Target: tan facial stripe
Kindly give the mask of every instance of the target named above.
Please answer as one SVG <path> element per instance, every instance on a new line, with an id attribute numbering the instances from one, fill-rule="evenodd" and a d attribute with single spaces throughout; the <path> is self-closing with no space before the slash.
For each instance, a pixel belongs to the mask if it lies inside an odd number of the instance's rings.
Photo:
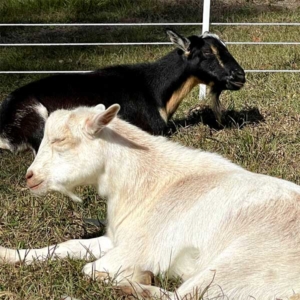
<path id="1" fill-rule="evenodd" d="M 217 48 L 211 45 L 211 47 L 210 45 L 212 51 L 215 55 L 218 61 L 222 68 L 223 67 L 224 69 L 224 64 L 221 59 Z"/>
<path id="2" fill-rule="evenodd" d="M 183 99 L 197 84 L 201 83 L 201 81 L 197 78 L 193 76 L 191 76 L 181 85 L 179 89 L 174 92 L 169 100 L 166 105 L 166 109 L 165 110 L 167 115 L 167 119 L 169 119 L 174 113 Z"/>

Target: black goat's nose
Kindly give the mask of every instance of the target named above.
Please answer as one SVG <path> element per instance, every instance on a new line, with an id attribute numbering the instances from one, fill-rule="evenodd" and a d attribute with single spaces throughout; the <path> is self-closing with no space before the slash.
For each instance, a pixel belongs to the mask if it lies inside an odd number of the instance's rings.
<path id="1" fill-rule="evenodd" d="M 244 83 L 246 81 L 245 76 L 245 72 L 243 70 L 239 69 L 234 69 L 236 70 L 232 70 L 231 73 L 231 78 L 236 81 L 242 82 Z"/>

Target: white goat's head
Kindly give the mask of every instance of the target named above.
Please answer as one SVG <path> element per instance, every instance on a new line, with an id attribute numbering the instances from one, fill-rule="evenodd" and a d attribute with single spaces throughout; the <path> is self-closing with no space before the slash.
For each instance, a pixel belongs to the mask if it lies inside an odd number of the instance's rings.
<path id="1" fill-rule="evenodd" d="M 28 169 L 26 175 L 27 185 L 34 194 L 41 195 L 50 190 L 58 191 L 68 196 L 75 201 L 79 202 L 82 200 L 72 192 L 75 187 L 88 184 L 96 184 L 101 171 L 104 171 L 105 155 L 100 155 L 101 151 L 105 151 L 104 148 L 105 140 L 97 138 L 103 133 L 103 129 L 115 118 L 120 108 L 119 104 L 114 104 L 107 109 L 101 104 L 91 108 L 85 107 L 80 107 L 73 111 L 63 110 L 56 111 L 50 115 L 46 123 L 44 136 L 40 148 L 34 161 Z"/>

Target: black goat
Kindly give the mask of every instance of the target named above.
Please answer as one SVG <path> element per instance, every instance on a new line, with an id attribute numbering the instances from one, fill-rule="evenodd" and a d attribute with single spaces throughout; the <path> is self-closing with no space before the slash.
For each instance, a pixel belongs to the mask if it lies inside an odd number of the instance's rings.
<path id="1" fill-rule="evenodd" d="M 183 37 L 168 29 L 167 34 L 171 40 L 178 48 L 155 62 L 151 63 L 128 65 L 120 65 L 97 70 L 91 73 L 56 75 L 45 78 L 28 84 L 12 92 L 2 103 L 0 110 L 0 148 L 15 151 L 31 148 L 36 154 L 42 139 L 45 121 L 50 113 L 58 109 L 73 108 L 79 106 L 93 106 L 101 103 L 107 106 L 118 102 L 121 106 L 120 116 L 126 120 L 153 134 L 160 134 L 164 132 L 167 123 L 174 113 L 183 99 L 198 83 L 209 85 L 213 100 L 212 104 L 216 117 L 220 119 L 220 107 L 219 96 L 222 90 L 239 90 L 245 82 L 245 75 L 243 70 L 229 52 L 224 44 L 217 35 L 208 33 L 199 36 Z"/>

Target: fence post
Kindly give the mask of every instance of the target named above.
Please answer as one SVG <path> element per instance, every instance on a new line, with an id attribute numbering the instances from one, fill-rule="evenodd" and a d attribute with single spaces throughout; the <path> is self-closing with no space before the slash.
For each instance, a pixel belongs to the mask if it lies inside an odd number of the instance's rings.
<path id="1" fill-rule="evenodd" d="M 202 27 L 202 35 L 205 31 L 209 31 L 210 19 L 210 0 L 203 0 L 203 10 Z M 201 84 L 200 83 L 199 95 L 199 99 L 201 100 L 205 98 L 206 94 L 206 86 Z"/>

